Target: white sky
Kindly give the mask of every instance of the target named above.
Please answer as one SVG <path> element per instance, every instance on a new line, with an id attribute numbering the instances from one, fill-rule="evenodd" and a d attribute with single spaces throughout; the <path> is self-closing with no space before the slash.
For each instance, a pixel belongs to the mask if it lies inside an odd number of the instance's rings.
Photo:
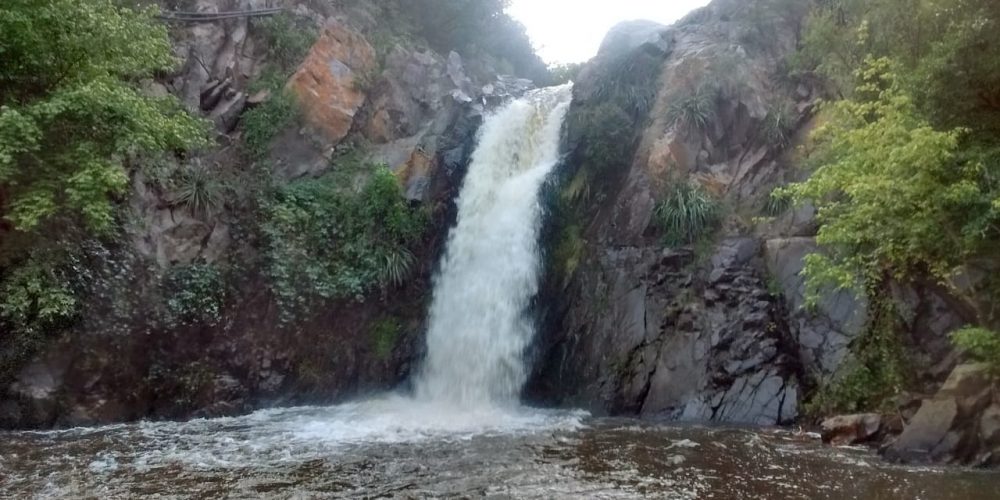
<path id="1" fill-rule="evenodd" d="M 622 21 L 640 19 L 646 19 L 666 24 L 674 22 L 696 8 L 706 5 L 709 0 L 512 0 L 508 13 L 526 26 L 529 35 L 542 58 L 548 63 L 583 62 L 595 56 L 604 36 L 612 26 Z"/>

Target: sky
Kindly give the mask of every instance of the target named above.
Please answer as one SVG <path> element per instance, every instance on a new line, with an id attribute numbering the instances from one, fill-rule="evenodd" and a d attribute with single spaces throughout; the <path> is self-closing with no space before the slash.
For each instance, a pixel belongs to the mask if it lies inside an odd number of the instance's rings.
<path id="1" fill-rule="evenodd" d="M 602 40 L 609 29 L 619 22 L 629 20 L 646 19 L 669 24 L 679 19 L 691 11 L 707 4 L 709 0 L 512 0 L 508 13 L 526 26 L 529 35 L 542 58 L 549 64 L 583 62 L 595 56 Z"/>

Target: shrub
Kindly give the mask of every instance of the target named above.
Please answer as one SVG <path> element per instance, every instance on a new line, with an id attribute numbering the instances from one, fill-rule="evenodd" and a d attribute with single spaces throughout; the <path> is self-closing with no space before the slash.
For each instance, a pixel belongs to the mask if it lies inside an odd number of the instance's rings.
<path id="1" fill-rule="evenodd" d="M 72 319 L 77 313 L 78 301 L 71 282 L 67 277 L 62 266 L 54 266 L 52 262 L 33 258 L 11 269 L 0 283 L 0 317 L 17 331 L 29 335 L 38 335 Z"/>
<path id="2" fill-rule="evenodd" d="M 718 92 L 713 86 L 703 85 L 687 95 L 676 96 L 669 105 L 667 112 L 667 118 L 670 124 L 686 128 L 689 132 L 693 130 L 705 130 L 712 119 L 714 115 L 715 102 Z"/>
<path id="3" fill-rule="evenodd" d="M 794 200 L 791 194 L 787 191 L 779 188 L 774 190 L 770 193 L 765 201 L 764 210 L 764 214 L 770 217 L 776 217 L 781 215 L 788 211 L 794 204 Z"/>
<path id="4" fill-rule="evenodd" d="M 664 233 L 664 241 L 669 245 L 679 245 L 693 243 L 711 230 L 720 220 L 719 202 L 712 196 L 699 187 L 685 183 L 681 183 L 674 186 L 662 202 L 655 208 L 655 219 L 660 228 Z"/>
<path id="5" fill-rule="evenodd" d="M 274 16 L 253 19 L 252 26 L 264 33 L 265 44 L 268 48 L 268 55 L 285 70 L 289 70 L 295 67 L 305 56 L 315 41 L 317 33 L 314 25 L 308 18 L 300 17 L 284 12 Z"/>
<path id="6" fill-rule="evenodd" d="M 299 115 L 299 110 L 292 95 L 282 90 L 272 91 L 271 98 L 259 105 L 243 113 L 241 119 L 244 132 L 244 140 L 252 156 L 259 158 L 264 157 L 267 153 L 272 140 L 283 130 L 295 122 Z"/>
<path id="7" fill-rule="evenodd" d="M 172 267 L 166 274 L 163 284 L 166 298 L 168 324 L 175 325 L 205 324 L 213 325 L 220 320 L 226 292 L 225 285 L 220 271 L 214 265 L 202 263 Z"/>
<path id="8" fill-rule="evenodd" d="M 770 110 L 764 120 L 763 125 L 763 135 L 766 142 L 771 146 L 779 149 L 788 146 L 795 126 L 794 117 L 790 109 L 784 106 L 777 106 Z"/>
<path id="9" fill-rule="evenodd" d="M 175 183 L 171 200 L 173 204 L 185 206 L 195 215 L 212 213 L 223 205 L 225 191 L 225 184 L 212 172 L 201 166 L 187 166 L 181 173 Z"/>
<path id="10" fill-rule="evenodd" d="M 1000 336 L 997 332 L 981 328 L 971 327 L 967 327 L 954 332 L 951 336 L 953 342 L 956 347 L 972 356 L 975 360 L 987 363 L 995 370 L 1000 370 Z"/>
<path id="11" fill-rule="evenodd" d="M 397 179 L 385 166 L 379 166 L 360 193 L 337 181 L 343 177 L 332 173 L 319 178 L 297 181 L 281 189 L 267 208 L 263 229 L 266 239 L 267 275 L 285 319 L 291 319 L 295 313 L 309 313 L 320 300 L 360 298 L 376 287 L 386 288 L 403 284 L 412 270 L 415 259 L 410 248 L 417 243 L 426 225 L 426 213 L 408 206 Z"/>

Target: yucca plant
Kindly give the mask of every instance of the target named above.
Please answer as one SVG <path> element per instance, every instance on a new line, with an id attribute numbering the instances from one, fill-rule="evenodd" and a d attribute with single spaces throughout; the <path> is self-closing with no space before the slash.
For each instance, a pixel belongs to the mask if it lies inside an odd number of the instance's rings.
<path id="1" fill-rule="evenodd" d="M 791 208 L 794 200 L 789 192 L 779 189 L 775 189 L 769 194 L 764 206 L 764 214 L 770 217 L 776 217 L 783 214 Z"/>
<path id="2" fill-rule="evenodd" d="M 777 107 L 769 111 L 764 120 L 763 127 L 764 137 L 768 144 L 777 148 L 784 148 L 789 144 L 794 126 L 794 119 L 790 110 L 785 107 Z"/>
<path id="3" fill-rule="evenodd" d="M 225 185 L 209 170 L 200 166 L 187 166 L 182 172 L 174 186 L 171 203 L 176 206 L 187 206 L 194 215 L 206 215 L 216 210 L 223 204 Z"/>
<path id="4" fill-rule="evenodd" d="M 689 132 L 693 130 L 705 130 L 714 116 L 715 99 L 718 91 L 707 86 L 702 86 L 689 95 L 676 97 L 670 104 L 667 111 L 667 118 L 670 124 L 685 127 Z"/>
<path id="5" fill-rule="evenodd" d="M 378 280 L 382 287 L 386 288 L 390 286 L 399 286 L 403 284 L 412 271 L 416 259 L 410 250 L 402 246 L 396 246 L 396 247 L 384 249 L 378 257 L 379 265 L 377 270 Z"/>
<path id="6" fill-rule="evenodd" d="M 681 245 L 693 243 L 710 230 L 719 222 L 720 216 L 719 202 L 701 188 L 686 183 L 682 183 L 674 186 L 663 201 L 656 207 L 655 214 L 656 221 L 664 234 L 664 241 L 669 245 Z"/>

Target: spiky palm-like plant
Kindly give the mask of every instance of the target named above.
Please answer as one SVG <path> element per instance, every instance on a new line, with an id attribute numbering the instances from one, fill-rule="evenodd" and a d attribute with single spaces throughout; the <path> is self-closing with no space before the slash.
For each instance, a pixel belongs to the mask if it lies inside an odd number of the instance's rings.
<path id="1" fill-rule="evenodd" d="M 682 183 L 674 186 L 663 201 L 656 207 L 655 214 L 657 223 L 664 232 L 665 242 L 670 245 L 677 245 L 690 244 L 710 230 L 719 222 L 720 212 L 718 201 L 701 188 L 686 183 Z"/>
<path id="2" fill-rule="evenodd" d="M 412 252 L 404 246 L 397 246 L 396 247 L 384 249 L 378 257 L 379 266 L 377 270 L 378 280 L 383 287 L 396 286 L 402 285 L 410 274 L 414 266 L 416 260 Z"/>
<path id="3" fill-rule="evenodd" d="M 214 173 L 201 166 L 189 166 L 184 169 L 174 187 L 173 194 L 171 200 L 172 204 L 185 206 L 189 208 L 193 214 L 208 214 L 218 209 L 223 203 L 225 186 Z"/>
<path id="4" fill-rule="evenodd" d="M 670 104 L 667 111 L 667 117 L 671 125 L 686 127 L 689 132 L 693 130 L 706 130 L 714 114 L 714 109 L 717 91 L 707 86 L 702 86 L 689 95 L 677 97 Z"/>

